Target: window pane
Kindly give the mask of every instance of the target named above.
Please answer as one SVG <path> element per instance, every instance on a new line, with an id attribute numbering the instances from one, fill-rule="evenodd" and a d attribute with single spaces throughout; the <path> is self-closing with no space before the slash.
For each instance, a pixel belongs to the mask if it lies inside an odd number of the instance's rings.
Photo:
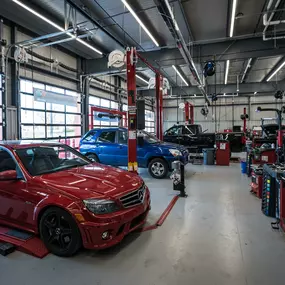
<path id="1" fill-rule="evenodd" d="M 0 123 L 4 122 L 3 121 L 2 116 L 2 108 L 0 108 Z"/>
<path id="2" fill-rule="evenodd" d="M 91 132 L 87 135 L 84 137 L 83 141 L 86 142 L 95 142 L 95 140 L 96 136 L 95 138 L 96 131 L 93 131 Z"/>
<path id="3" fill-rule="evenodd" d="M 47 137 L 49 138 L 53 137 L 58 138 L 60 135 L 63 139 L 65 136 L 65 127 L 63 126 L 53 126 L 49 127 L 48 125 L 47 130 Z"/>
<path id="4" fill-rule="evenodd" d="M 45 112 L 35 111 L 34 112 L 34 123 L 39 124 L 45 124 Z"/>
<path id="5" fill-rule="evenodd" d="M 1 125 L 0 128 L 0 140 L 3 140 L 3 129 Z"/>
<path id="6" fill-rule="evenodd" d="M 67 126 L 69 124 L 81 124 L 81 117 L 80 115 L 76 115 L 66 114 L 66 122 Z"/>
<path id="7" fill-rule="evenodd" d="M 34 138 L 41 138 L 45 139 L 45 126 L 34 126 Z"/>
<path id="8" fill-rule="evenodd" d="M 126 111 L 124 112 L 128 111 L 128 106 L 125 104 L 123 104 L 123 111 Z"/>
<path id="9" fill-rule="evenodd" d="M 21 93 L 21 107 L 26 108 L 33 108 L 34 104 L 34 97 L 32 95 L 28 95 L 24 94 Z"/>
<path id="10" fill-rule="evenodd" d="M 127 132 L 119 131 L 118 134 L 118 143 L 122 144 L 126 144 L 128 143 L 128 139 Z"/>
<path id="11" fill-rule="evenodd" d="M 21 122 L 24 123 L 33 123 L 33 111 L 23 110 L 21 110 Z"/>
<path id="12" fill-rule="evenodd" d="M 92 96 L 90 96 L 89 99 L 89 104 L 97 106 L 100 106 L 100 98 Z"/>
<path id="13" fill-rule="evenodd" d="M 118 103 L 117 102 L 111 101 L 111 108 L 114 109 L 118 110 Z"/>
<path id="14" fill-rule="evenodd" d="M 33 88 L 35 88 L 45 90 L 45 85 L 37 82 L 33 82 Z"/>
<path id="15" fill-rule="evenodd" d="M 34 101 L 34 108 L 37 109 L 45 110 L 45 102 Z"/>
<path id="16" fill-rule="evenodd" d="M 23 80 L 21 80 L 20 83 L 20 91 L 32 94 L 33 92 L 33 85 L 31 81 Z"/>
<path id="17" fill-rule="evenodd" d="M 65 118 L 64 114 L 58 113 L 52 113 L 48 112 L 46 113 L 47 115 L 47 124 L 65 124 Z"/>
<path id="18" fill-rule="evenodd" d="M 29 126 L 21 125 L 21 129 L 22 137 L 23 139 L 28 138 L 34 138 L 33 131 L 33 126 Z"/>
<path id="19" fill-rule="evenodd" d="M 104 142 L 113 143 L 115 142 L 115 136 L 116 132 L 114 131 L 110 131 L 112 132 L 102 132 L 102 133 L 99 137 L 97 141 L 99 142 L 103 142 L 102 143 Z"/>
<path id="20" fill-rule="evenodd" d="M 81 136 L 81 126 L 76 127 L 68 126 L 66 128 L 66 137 L 79 136 Z"/>
<path id="21" fill-rule="evenodd" d="M 101 106 L 104 107 L 110 108 L 110 101 L 109 100 L 101 99 Z"/>
<path id="22" fill-rule="evenodd" d="M 105 121 L 101 121 L 101 126 L 110 126 L 110 122 Z"/>
<path id="23" fill-rule="evenodd" d="M 78 102 L 77 107 L 71 106 L 66 106 L 66 112 L 77 113 L 81 113 L 81 104 L 79 103 Z"/>

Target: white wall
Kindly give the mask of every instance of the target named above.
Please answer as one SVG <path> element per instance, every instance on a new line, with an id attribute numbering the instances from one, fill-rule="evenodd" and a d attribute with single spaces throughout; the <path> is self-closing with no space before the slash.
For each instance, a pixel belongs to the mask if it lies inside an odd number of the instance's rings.
<path id="1" fill-rule="evenodd" d="M 232 129 L 232 125 L 243 126 L 243 122 L 240 118 L 241 114 L 243 114 L 244 106 L 247 109 L 247 113 L 250 117 L 247 124 L 248 127 L 259 126 L 261 123 L 261 118 L 276 117 L 276 112 L 256 112 L 257 107 L 260 106 L 263 108 L 281 108 L 282 104 L 280 103 L 277 104 L 273 96 L 259 96 L 257 95 L 249 99 L 249 97 L 235 97 L 219 98 L 217 102 L 216 117 L 217 122 L 216 127 L 217 131 L 222 131 L 229 128 Z M 183 100 L 178 100 L 164 100 L 164 110 L 163 114 L 164 118 L 164 131 L 178 122 L 184 123 L 184 110 L 177 108 L 178 104 L 185 101 Z M 189 101 L 198 107 L 194 107 L 194 119 L 195 123 L 201 124 L 204 130 L 211 132 L 215 132 L 215 122 L 214 120 L 215 108 L 209 107 L 209 114 L 206 118 L 200 112 L 205 101 L 202 99 L 196 99 Z M 234 122 L 233 119 L 233 114 L 234 116 Z"/>

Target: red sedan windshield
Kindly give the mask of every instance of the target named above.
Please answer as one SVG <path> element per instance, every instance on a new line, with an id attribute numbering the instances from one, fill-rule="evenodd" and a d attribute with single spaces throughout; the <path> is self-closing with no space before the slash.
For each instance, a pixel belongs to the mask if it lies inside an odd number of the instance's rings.
<path id="1" fill-rule="evenodd" d="M 77 167 L 83 166 L 91 163 L 88 159 L 83 156 L 78 152 L 67 146 L 61 145 L 52 145 L 48 146 L 33 146 L 26 148 L 16 150 L 16 152 L 25 167 L 32 176 L 37 176 L 43 174 L 55 172 Z"/>

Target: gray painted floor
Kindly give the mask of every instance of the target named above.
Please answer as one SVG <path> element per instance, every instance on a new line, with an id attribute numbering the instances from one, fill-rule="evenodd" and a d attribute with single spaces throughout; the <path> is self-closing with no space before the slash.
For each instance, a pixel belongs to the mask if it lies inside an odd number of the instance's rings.
<path id="1" fill-rule="evenodd" d="M 17 252 L 5 257 L 0 256 L 0 285 L 12 284 L 31 285 L 37 284 L 46 285 L 54 284 L 85 285 L 160 285 L 165 284 L 173 285 L 177 284 L 209 285 L 275 285 L 284 284 L 285 246 L 285 239 L 282 233 L 272 231 L 270 225 L 271 220 L 264 216 L 260 210 L 260 201 L 249 193 L 249 179 L 241 175 L 238 163 L 228 167 L 221 167 L 187 166 L 187 191 L 190 196 L 186 199 L 179 199 L 177 203 L 161 228 L 153 231 L 130 235 L 117 247 L 101 252 L 82 251 L 76 257 L 65 259 L 50 255 L 42 260 Z M 144 172 L 145 180 L 152 192 L 152 209 L 149 219 L 149 224 L 157 219 L 175 194 L 171 191 L 172 185 L 170 180 L 153 180 Z"/>

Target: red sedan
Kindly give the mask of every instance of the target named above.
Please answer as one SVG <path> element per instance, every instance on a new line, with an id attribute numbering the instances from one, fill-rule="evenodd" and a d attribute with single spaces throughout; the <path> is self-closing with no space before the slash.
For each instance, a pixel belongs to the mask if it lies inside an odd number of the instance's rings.
<path id="1" fill-rule="evenodd" d="M 46 143 L 30 144 L 23 142 L 0 142 L 0 223 L 40 235 L 46 246 L 53 253 L 60 256 L 70 256 L 76 253 L 81 246 L 90 249 L 103 249 L 114 245 L 120 242 L 124 236 L 140 227 L 145 223 L 150 207 L 150 194 L 142 179 L 138 176 L 123 170 L 94 163 L 70 147 L 60 144 Z"/>

